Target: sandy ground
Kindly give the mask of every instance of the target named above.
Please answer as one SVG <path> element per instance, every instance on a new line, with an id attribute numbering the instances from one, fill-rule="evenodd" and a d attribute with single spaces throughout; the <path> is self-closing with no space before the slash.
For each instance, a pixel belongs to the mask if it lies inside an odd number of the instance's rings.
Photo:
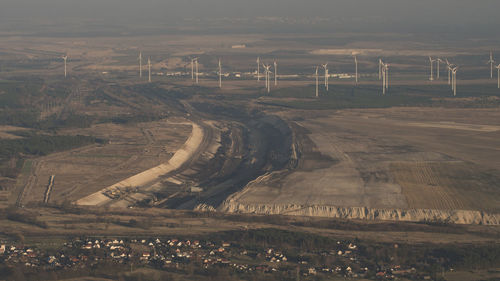
<path id="1" fill-rule="evenodd" d="M 310 132 L 308 136 L 314 145 L 313 151 L 327 156 L 336 161 L 327 167 L 302 167 L 278 180 L 261 179 L 252 183 L 243 191 L 232 196 L 232 202 L 244 204 L 295 204 L 303 206 L 337 206 L 341 207 L 458 209 L 499 211 L 500 201 L 500 186 L 493 186 L 485 171 L 500 174 L 500 129 L 497 125 L 500 111 L 493 109 L 478 110 L 472 109 L 393 108 L 389 109 L 357 110 L 342 110 L 320 117 L 296 123 Z"/>
<path id="2" fill-rule="evenodd" d="M 17 127 L 13 126 L 3 125 L 4 126 L 0 126 L 0 139 L 18 139 L 22 137 L 12 134 L 11 132 L 26 130 L 25 128 Z"/>

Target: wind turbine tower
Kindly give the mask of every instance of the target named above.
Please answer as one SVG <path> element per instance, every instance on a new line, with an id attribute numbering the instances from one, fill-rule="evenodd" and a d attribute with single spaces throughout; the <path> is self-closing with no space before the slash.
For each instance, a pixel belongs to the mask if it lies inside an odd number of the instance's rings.
<path id="1" fill-rule="evenodd" d="M 197 58 L 192 58 L 191 61 L 191 75 L 193 81 L 194 79 L 194 63 Z"/>
<path id="2" fill-rule="evenodd" d="M 148 71 L 149 69 L 148 78 L 148 82 L 151 83 L 151 59 L 152 58 L 148 57 Z"/>
<path id="3" fill-rule="evenodd" d="M 383 79 L 382 78 L 382 65 L 383 63 L 381 59 L 379 59 L 379 80 Z"/>
<path id="4" fill-rule="evenodd" d="M 386 82 L 386 90 L 388 90 L 389 86 L 389 64 L 386 64 L 385 66 Z"/>
<path id="5" fill-rule="evenodd" d="M 494 67 L 497 68 L 498 72 L 498 87 L 500 90 L 500 64 L 497 66 Z"/>
<path id="6" fill-rule="evenodd" d="M 64 61 L 64 76 L 66 79 L 67 75 L 67 61 L 68 57 L 69 56 L 65 55 L 62 57 Z"/>
<path id="7" fill-rule="evenodd" d="M 440 78 L 440 63 L 444 63 L 446 62 L 441 59 L 441 58 L 438 58 L 436 59 L 437 63 L 437 80 L 441 79 Z"/>
<path id="8" fill-rule="evenodd" d="M 316 66 L 315 79 L 316 77 L 316 91 L 315 95 L 317 99 L 319 96 L 319 76 L 318 74 L 319 68 L 320 67 Z"/>
<path id="9" fill-rule="evenodd" d="M 381 66 L 381 71 L 383 83 L 383 95 L 385 95 L 389 87 L 389 64 L 384 64 L 382 61 Z"/>
<path id="10" fill-rule="evenodd" d="M 267 92 L 270 93 L 270 74 L 271 70 L 270 72 L 271 65 L 269 65 L 263 64 L 263 66 L 265 70 L 266 86 Z"/>
<path id="11" fill-rule="evenodd" d="M 326 91 L 330 90 L 329 89 L 329 78 L 328 63 L 324 64 L 322 66 L 324 69 L 324 82 Z"/>
<path id="12" fill-rule="evenodd" d="M 278 77 L 278 64 L 276 60 L 274 60 L 274 79 L 275 77 L 274 85 L 277 86 L 278 84 L 277 75 Z"/>
<path id="13" fill-rule="evenodd" d="M 139 55 L 138 59 L 139 61 L 139 66 L 140 78 L 142 78 L 142 52 L 140 52 Z"/>
<path id="14" fill-rule="evenodd" d="M 196 80 L 196 84 L 199 84 L 199 69 L 198 62 L 198 58 L 196 58 L 195 63 L 195 72 Z"/>
<path id="15" fill-rule="evenodd" d="M 358 62 L 356 54 L 354 57 L 355 65 L 355 76 L 356 86 L 358 83 Z"/>
<path id="16" fill-rule="evenodd" d="M 433 60 L 432 57 L 429 56 L 430 66 L 430 76 L 429 80 L 432 81 L 434 80 L 433 65 L 436 60 Z"/>
<path id="17" fill-rule="evenodd" d="M 459 67 L 454 67 L 452 70 L 452 88 L 454 95 L 455 96 L 456 96 L 457 86 L 457 80 L 456 75 L 458 68 Z"/>
<path id="18" fill-rule="evenodd" d="M 488 62 L 486 62 L 490 64 L 490 77 L 492 80 L 493 76 L 493 65 L 495 62 L 493 58 L 493 55 L 491 51 L 490 52 L 490 58 Z"/>
<path id="19" fill-rule="evenodd" d="M 385 95 L 386 91 L 386 81 L 385 68 L 382 67 L 381 70 L 382 74 L 383 88 L 383 95 Z"/>
<path id="20" fill-rule="evenodd" d="M 221 60 L 220 58 L 218 62 L 219 68 L 219 88 L 222 88 L 222 71 Z"/>
<path id="21" fill-rule="evenodd" d="M 446 61 L 448 73 L 448 85 L 451 85 L 451 75 L 452 65 L 448 60 L 447 58 Z"/>
<path id="22" fill-rule="evenodd" d="M 258 57 L 257 60 L 257 80 L 260 81 L 260 57 Z"/>

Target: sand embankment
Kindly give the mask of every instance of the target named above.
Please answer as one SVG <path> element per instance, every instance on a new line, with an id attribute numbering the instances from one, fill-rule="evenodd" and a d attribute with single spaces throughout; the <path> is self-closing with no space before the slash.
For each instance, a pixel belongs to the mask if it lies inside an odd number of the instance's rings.
<path id="1" fill-rule="evenodd" d="M 89 195 L 76 201 L 77 205 L 95 206 L 104 204 L 112 200 L 112 199 L 104 194 L 106 191 L 110 193 L 115 190 L 124 189 L 129 187 L 138 188 L 155 182 L 159 180 L 161 176 L 162 176 L 178 169 L 192 157 L 203 141 L 203 129 L 196 124 L 192 123 L 192 131 L 189 138 L 180 149 L 176 151 L 172 158 L 167 162 L 125 179 L 111 186 L 105 188 L 99 191 Z"/>
<path id="2" fill-rule="evenodd" d="M 243 204 L 236 202 L 227 201 L 217 208 L 217 211 L 232 213 L 249 213 L 253 214 L 286 215 L 311 216 L 350 219 L 382 220 L 393 221 L 408 221 L 412 222 L 431 221 L 446 221 L 458 224 L 500 225 L 500 214 L 492 214 L 481 211 L 469 210 L 444 210 L 422 209 L 411 209 L 407 210 L 401 209 L 380 209 L 361 207 L 343 207 L 312 205 L 314 206 L 308 206 L 289 204 Z M 214 209 L 206 206 L 199 206 L 198 210 L 212 210 Z"/>

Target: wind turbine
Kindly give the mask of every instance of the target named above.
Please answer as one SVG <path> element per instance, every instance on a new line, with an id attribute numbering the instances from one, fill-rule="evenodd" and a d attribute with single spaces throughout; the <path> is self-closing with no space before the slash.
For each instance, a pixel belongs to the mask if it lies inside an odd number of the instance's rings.
<path id="1" fill-rule="evenodd" d="M 383 84 L 382 82 L 383 86 L 383 95 L 385 95 L 386 91 L 386 80 L 385 69 L 383 66 L 381 69 L 382 76 L 383 80 L 382 78 Z"/>
<path id="2" fill-rule="evenodd" d="M 383 61 L 380 58 L 379 60 L 379 80 L 382 80 L 383 90 L 383 95 L 385 95 L 385 88 L 386 90 L 385 81 L 386 83 L 385 78 L 386 78 L 385 74 L 385 70 Z"/>
<path id="3" fill-rule="evenodd" d="M 62 56 L 63 61 L 64 59 L 64 76 L 66 79 L 67 75 L 67 61 L 68 57 L 69 56 L 66 55 Z"/>
<path id="4" fill-rule="evenodd" d="M 148 57 L 148 71 L 149 69 L 148 78 L 148 82 L 151 83 L 151 59 L 152 58 Z"/>
<path id="5" fill-rule="evenodd" d="M 458 71 L 458 66 L 455 66 L 455 67 L 451 69 L 452 73 L 452 88 L 454 95 L 455 97 L 456 95 L 457 81 L 456 77 L 457 69 Z"/>
<path id="6" fill-rule="evenodd" d="M 490 52 L 490 58 L 488 62 L 486 62 L 490 64 L 490 77 L 492 80 L 493 76 L 493 65 L 495 62 L 493 58 L 493 55 L 491 51 Z"/>
<path id="7" fill-rule="evenodd" d="M 257 61 L 257 80 L 260 81 L 260 57 L 258 57 L 256 63 Z"/>
<path id="8" fill-rule="evenodd" d="M 433 61 L 432 57 L 429 56 L 430 66 L 430 76 L 429 80 L 432 81 L 434 80 L 433 68 L 433 64 L 436 60 L 434 59 Z"/>
<path id="9" fill-rule="evenodd" d="M 267 92 L 270 93 L 270 76 L 271 70 L 270 72 L 271 65 L 263 64 L 264 70 L 265 68 L 266 85 Z"/>
<path id="10" fill-rule="evenodd" d="M 390 89 L 389 88 L 389 64 L 385 64 L 385 68 L 386 80 L 386 90 Z"/>
<path id="11" fill-rule="evenodd" d="M 221 60 L 220 57 L 218 62 L 219 68 L 219 88 L 222 88 L 222 71 Z"/>
<path id="12" fill-rule="evenodd" d="M 191 61 L 191 77 L 193 81 L 194 79 L 194 60 L 196 59 L 192 58 Z"/>
<path id="13" fill-rule="evenodd" d="M 383 79 L 382 78 L 382 65 L 383 63 L 381 59 L 379 57 L 379 80 Z"/>
<path id="14" fill-rule="evenodd" d="M 199 69 L 198 62 L 198 58 L 196 58 L 195 62 L 195 66 L 196 74 L 195 72 L 196 78 L 196 84 L 199 84 Z"/>
<path id="15" fill-rule="evenodd" d="M 444 60 L 446 61 L 448 73 L 448 85 L 451 85 L 451 74 L 453 66 L 448 60 L 449 59 Z"/>
<path id="16" fill-rule="evenodd" d="M 381 71 L 383 83 L 383 95 L 385 95 L 389 87 L 389 64 L 386 64 L 381 61 L 380 60 Z"/>
<path id="17" fill-rule="evenodd" d="M 497 69 L 498 69 L 498 89 L 500 89 L 500 64 L 494 67 Z"/>
<path id="18" fill-rule="evenodd" d="M 196 72 L 198 72 L 198 58 L 192 58 L 191 61 L 191 80 L 194 80 L 195 72 L 194 74 L 195 68 L 195 62 L 196 64 Z M 196 83 L 198 83 L 198 73 L 196 73 Z"/>
<path id="19" fill-rule="evenodd" d="M 356 86 L 358 83 L 358 62 L 356 54 L 354 57 L 355 65 L 355 76 Z"/>
<path id="20" fill-rule="evenodd" d="M 142 52 L 140 52 L 139 55 L 138 59 L 139 61 L 139 66 L 140 78 L 142 78 Z"/>
<path id="21" fill-rule="evenodd" d="M 278 77 L 277 79 L 278 75 L 278 65 L 277 60 L 274 60 L 274 79 L 275 77 L 274 85 L 277 86 L 278 84 L 278 79 L 277 81 Z"/>
<path id="22" fill-rule="evenodd" d="M 319 68 L 320 67 L 316 66 L 315 76 L 316 80 L 316 98 L 320 97 L 319 96 L 319 76 L 318 74 Z"/>
<path id="23" fill-rule="evenodd" d="M 441 58 L 438 58 L 436 59 L 437 63 L 437 80 L 441 79 L 440 78 L 440 63 L 444 63 L 446 62 L 441 59 Z"/>
<path id="24" fill-rule="evenodd" d="M 329 78 L 328 63 L 324 64 L 322 66 L 324 69 L 324 82 L 326 91 L 330 90 L 329 89 Z"/>
<path id="25" fill-rule="evenodd" d="M 498 69 L 498 87 L 500 90 L 500 64 L 497 66 L 494 67 Z"/>

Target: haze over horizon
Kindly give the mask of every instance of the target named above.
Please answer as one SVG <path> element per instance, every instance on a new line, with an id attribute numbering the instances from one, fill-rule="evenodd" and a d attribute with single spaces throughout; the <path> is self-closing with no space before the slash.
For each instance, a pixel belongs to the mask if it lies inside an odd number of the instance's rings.
<path id="1" fill-rule="evenodd" d="M 21 23 L 31 27 L 40 27 L 35 23 L 54 24 L 68 23 L 78 24 L 84 21 L 100 25 L 119 26 L 138 24 L 163 24 L 172 27 L 182 26 L 186 19 L 195 19 L 204 20 L 218 18 L 247 18 L 253 21 L 263 17 L 285 17 L 293 19 L 320 18 L 328 20 L 330 26 L 324 26 L 325 31 L 338 29 L 344 31 L 370 31 L 376 28 L 387 28 L 388 30 L 407 31 L 439 32 L 443 30 L 461 32 L 497 32 L 492 29 L 484 30 L 490 25 L 499 25 L 500 19 L 496 14 L 500 7 L 500 1 L 490 0 L 477 1 L 463 0 L 422 0 L 418 1 L 408 0 L 313 0 L 309 1 L 297 0 L 274 0 L 270 1 L 258 0 L 251 1 L 239 0 L 172 0 L 168 1 L 154 0 L 133 1 L 129 0 L 89 0 L 85 1 L 69 0 L 2 0 L 0 12 L 0 23 L 11 22 Z M 16 28 L 16 25 L 10 25 L 8 29 Z M 281 27 L 277 26 L 275 31 L 279 32 Z"/>

